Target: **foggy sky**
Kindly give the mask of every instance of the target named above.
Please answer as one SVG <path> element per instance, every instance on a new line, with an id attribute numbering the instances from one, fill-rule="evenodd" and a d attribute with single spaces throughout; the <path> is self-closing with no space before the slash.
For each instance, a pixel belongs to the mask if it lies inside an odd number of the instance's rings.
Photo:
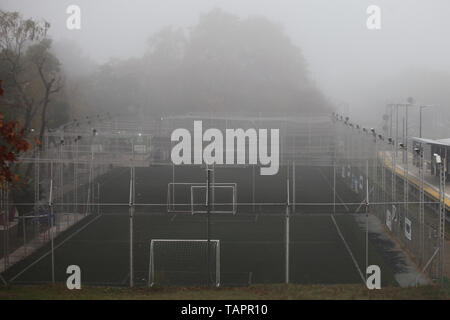
<path id="1" fill-rule="evenodd" d="M 66 40 L 77 42 L 87 56 L 102 64 L 112 57 L 121 58 L 140 56 L 144 52 L 149 36 L 167 25 L 188 27 L 196 24 L 200 13 L 205 13 L 214 8 L 219 8 L 244 18 L 255 15 L 263 16 L 283 26 L 286 33 L 303 52 L 308 64 L 311 76 L 331 102 L 344 107 L 345 111 L 356 112 L 371 104 L 369 93 L 386 80 L 396 77 L 405 70 L 417 69 L 450 72 L 450 20 L 448 16 L 450 9 L 450 1 L 446 0 L 370 0 L 290 0 L 163 0 L 0 0 L 0 8 L 10 11 L 20 11 L 24 17 L 44 18 L 52 24 L 50 34 L 55 41 Z M 78 31 L 67 31 L 65 24 L 68 16 L 65 12 L 69 4 L 78 4 L 82 11 L 82 29 Z M 366 25 L 366 9 L 371 3 L 381 7 L 381 30 L 367 30 Z M 384 101 L 391 97 L 379 97 L 377 103 Z"/>

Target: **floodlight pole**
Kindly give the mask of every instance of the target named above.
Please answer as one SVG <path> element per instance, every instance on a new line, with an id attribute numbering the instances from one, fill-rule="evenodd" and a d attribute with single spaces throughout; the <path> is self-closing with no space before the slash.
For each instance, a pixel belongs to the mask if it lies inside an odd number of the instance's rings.
<path id="1" fill-rule="evenodd" d="M 404 148 L 406 162 L 404 165 L 404 173 L 405 177 L 404 182 L 404 192 L 405 212 L 405 218 L 409 218 L 408 212 L 409 210 L 409 203 L 408 205 L 409 199 L 409 177 L 408 156 L 408 139 L 406 136 L 406 143 Z"/>
<path id="2" fill-rule="evenodd" d="M 9 254 L 8 249 L 8 241 L 7 226 L 8 222 L 7 220 L 6 199 L 6 195 L 7 183 L 4 181 L 1 182 L 0 195 L 0 210 L 3 209 L 6 214 L 5 220 L 6 222 L 5 228 L 5 232 L 3 233 L 4 241 L 3 240 L 4 259 L 3 264 L 4 262 L 4 270 L 6 270 L 8 266 L 8 258 Z M 0 278 L 4 282 L 5 286 L 7 284 L 1 276 L 1 274 L 0 273 Z"/>
<path id="3" fill-rule="evenodd" d="M 420 119 L 419 128 L 419 137 L 422 138 L 422 112 L 424 108 L 431 107 L 431 105 L 423 105 L 419 106 Z"/>
<path id="4" fill-rule="evenodd" d="M 64 212 L 64 184 L 64 166 L 62 161 L 63 159 L 63 149 L 64 139 L 65 138 L 61 138 L 63 139 L 60 143 L 59 148 L 59 162 L 60 160 L 59 169 L 59 181 L 58 196 L 62 204 L 59 208 L 60 212 Z M 57 223 L 56 226 L 57 232 L 59 232 L 59 223 Z"/>
<path id="5" fill-rule="evenodd" d="M 255 210 L 255 166 L 256 165 L 252 164 L 252 211 L 254 214 Z"/>
<path id="6" fill-rule="evenodd" d="M 386 183 L 386 167 L 385 158 L 386 160 L 385 151 L 385 144 L 382 144 L 381 149 L 382 147 L 381 157 L 382 161 L 381 164 L 382 186 L 381 190 L 382 194 L 383 210 L 382 216 L 386 215 L 387 207 L 386 201 L 387 203 Z"/>
<path id="7" fill-rule="evenodd" d="M 379 154 L 378 143 L 377 136 L 375 131 L 373 131 L 375 149 L 374 166 L 372 172 L 373 172 L 374 188 L 373 196 L 375 201 L 380 200 L 379 197 L 379 192 L 376 192 L 380 189 L 378 187 L 377 189 L 378 181 L 378 168 L 379 162 L 378 164 Z M 366 200 L 368 204 L 368 194 Z"/>
<path id="8" fill-rule="evenodd" d="M 289 233 L 290 225 L 289 204 L 290 200 L 289 193 L 289 177 L 287 180 L 287 194 L 286 215 L 286 247 L 285 249 L 286 253 L 285 261 L 286 265 L 285 276 L 285 280 L 286 284 L 289 284 L 290 279 L 289 274 L 289 253 L 290 255 L 289 248 L 289 237 L 290 239 Z"/>
<path id="9" fill-rule="evenodd" d="M 391 189 L 392 195 L 392 200 L 391 198 L 392 204 L 391 210 L 392 212 L 392 218 L 394 215 L 394 207 L 396 211 L 396 204 L 395 206 L 396 198 L 396 186 L 397 188 L 396 181 L 396 152 L 397 154 L 396 146 L 397 142 L 393 140 L 392 145 L 392 170 L 391 185 L 392 191 Z"/>
<path id="10" fill-rule="evenodd" d="M 213 163 L 212 166 L 213 167 L 212 172 L 210 179 L 212 184 L 211 193 L 211 207 L 214 212 L 215 208 L 215 163 Z"/>
<path id="11" fill-rule="evenodd" d="M 366 183 L 366 237 L 365 241 L 366 257 L 365 256 L 366 262 L 366 282 L 367 280 L 367 276 L 368 258 L 368 254 L 369 226 L 369 204 L 370 206 L 369 197 L 369 160 L 366 160 L 366 176 L 367 174 Z"/>
<path id="12" fill-rule="evenodd" d="M 207 168 L 207 178 L 206 185 L 207 183 L 206 194 L 206 209 L 207 229 L 207 279 L 207 285 L 209 288 L 211 284 L 210 277 L 210 186 L 211 170 Z"/>
<path id="13" fill-rule="evenodd" d="M 406 118 L 405 123 L 405 140 L 406 148 L 405 152 L 406 168 L 408 165 L 408 133 L 409 112 L 408 114 L 409 106 L 411 105 L 407 104 L 405 107 Z M 408 178 L 409 180 L 409 175 Z"/>
<path id="14" fill-rule="evenodd" d="M 54 217 L 53 206 L 53 162 L 51 162 L 50 167 L 51 176 L 50 181 L 49 200 L 48 204 L 50 209 L 50 227 L 51 247 L 51 262 L 52 282 L 54 285 L 55 281 L 55 273 L 54 252 L 54 245 L 53 224 L 53 215 Z"/>
<path id="15" fill-rule="evenodd" d="M 34 207 L 34 215 L 38 215 L 39 199 L 40 192 L 39 187 L 39 183 L 40 179 L 39 174 L 40 166 L 39 162 L 40 152 L 40 146 L 35 147 L 35 157 L 34 162 L 35 170 L 34 174 L 35 180 L 34 182 L 35 186 L 35 193 L 34 202 L 35 200 Z"/>
<path id="16" fill-rule="evenodd" d="M 134 282 L 133 280 L 134 276 L 133 271 L 133 228 L 134 211 L 135 209 L 134 204 L 134 200 L 135 174 L 135 168 L 131 166 L 130 170 L 130 174 L 129 207 L 129 225 L 130 231 L 129 229 L 130 239 L 130 259 L 129 263 L 130 273 L 130 277 L 129 286 L 132 287 L 134 286 Z"/>
<path id="17" fill-rule="evenodd" d="M 388 105 L 390 108 L 390 124 L 389 137 L 392 137 L 393 135 L 393 110 L 394 104 L 390 104 Z"/>
<path id="18" fill-rule="evenodd" d="M 295 169 L 296 169 L 295 165 L 295 161 L 293 161 L 292 166 L 292 185 L 293 183 L 292 187 L 293 191 L 292 194 L 292 198 L 293 212 L 295 215 L 296 208 L 295 204 L 296 200 L 296 182 Z"/>
<path id="19" fill-rule="evenodd" d="M 419 108 L 420 112 L 419 110 L 420 115 L 419 126 L 419 137 L 422 138 L 422 109 L 427 106 L 420 106 Z"/>
<path id="20" fill-rule="evenodd" d="M 74 212 L 77 219 L 78 221 L 78 145 L 79 141 L 78 137 L 76 137 L 75 150 L 75 154 L 74 173 Z"/>
<path id="21" fill-rule="evenodd" d="M 100 215 L 100 183 L 97 183 L 97 215 Z"/>
<path id="22" fill-rule="evenodd" d="M 175 201 L 175 186 L 174 188 L 175 184 L 175 165 L 176 164 L 172 163 L 172 184 L 173 182 L 172 187 L 173 185 L 172 192 L 172 198 L 171 200 L 174 205 Z"/>
<path id="23" fill-rule="evenodd" d="M 9 209 L 8 200 L 9 196 L 8 191 L 9 187 L 8 182 L 4 182 L 2 186 L 2 206 L 4 210 L 5 214 L 5 219 L 4 246 L 4 269 L 6 270 L 9 265 L 9 242 L 8 244 L 9 238 Z"/>
<path id="24" fill-rule="evenodd" d="M 87 216 L 89 212 L 90 214 L 92 200 L 91 197 L 92 193 L 92 189 L 91 191 L 93 176 L 92 178 L 93 171 L 93 167 L 92 169 L 93 163 L 93 153 L 91 148 L 91 157 L 90 159 L 88 184 L 87 197 L 85 212 L 85 216 Z"/>
<path id="25" fill-rule="evenodd" d="M 446 195 L 445 191 L 446 177 L 447 149 L 445 149 L 444 157 L 441 157 L 441 162 L 439 165 L 440 169 L 439 178 L 440 176 L 439 194 L 440 198 L 439 207 L 439 264 L 438 268 L 439 272 L 439 281 L 442 287 L 444 283 L 444 267 L 445 259 L 444 257 L 445 253 L 444 249 L 445 241 L 445 229 L 446 205 L 445 203 Z"/>
<path id="26" fill-rule="evenodd" d="M 398 111 L 399 104 L 397 104 L 395 105 L 396 109 L 396 129 L 395 146 L 395 156 L 397 156 L 398 152 L 398 147 L 399 131 L 398 133 L 399 125 L 399 109 Z"/>
<path id="27" fill-rule="evenodd" d="M 420 197 L 419 204 L 420 208 L 419 212 L 420 240 L 420 260 L 423 265 L 424 261 L 424 244 L 425 240 L 424 231 L 424 152 L 422 142 L 419 147 L 419 165 L 420 187 Z"/>

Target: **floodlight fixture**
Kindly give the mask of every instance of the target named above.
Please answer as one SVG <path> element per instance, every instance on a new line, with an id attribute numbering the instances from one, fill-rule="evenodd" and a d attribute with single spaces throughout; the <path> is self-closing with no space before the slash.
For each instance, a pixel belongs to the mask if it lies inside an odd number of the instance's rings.
<path id="1" fill-rule="evenodd" d="M 442 164 L 442 160 L 440 155 L 436 153 L 435 152 L 434 156 L 436 164 Z"/>

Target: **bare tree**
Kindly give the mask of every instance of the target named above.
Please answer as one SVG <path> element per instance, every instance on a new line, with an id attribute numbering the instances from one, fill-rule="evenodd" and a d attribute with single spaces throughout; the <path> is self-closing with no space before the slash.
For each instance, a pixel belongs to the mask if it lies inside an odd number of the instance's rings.
<path id="1" fill-rule="evenodd" d="M 40 128 L 39 139 L 42 140 L 47 124 L 47 114 L 48 106 L 51 100 L 51 96 L 55 94 L 61 90 L 63 86 L 63 79 L 60 73 L 60 64 L 58 60 L 54 55 L 50 53 L 51 41 L 50 39 L 42 39 L 39 43 L 29 47 L 27 54 L 27 59 L 34 68 L 38 75 L 42 89 L 41 97 L 38 101 L 37 105 L 40 110 Z"/>
<path id="2" fill-rule="evenodd" d="M 50 51 L 51 45 L 51 40 L 46 38 L 47 32 L 50 26 L 49 22 L 30 19 L 23 20 L 19 13 L 0 11 L 0 76 L 4 82 L 7 94 L 0 101 L 1 105 L 12 108 L 14 112 L 22 115 L 26 137 L 29 133 L 31 124 L 39 113 L 40 140 L 42 139 L 47 123 L 47 108 L 52 96 L 62 89 L 62 79 L 60 74 L 59 61 Z"/>

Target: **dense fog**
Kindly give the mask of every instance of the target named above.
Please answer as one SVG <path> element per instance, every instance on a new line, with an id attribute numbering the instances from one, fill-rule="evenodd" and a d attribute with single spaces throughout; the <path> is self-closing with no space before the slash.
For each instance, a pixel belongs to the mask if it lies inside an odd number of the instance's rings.
<path id="1" fill-rule="evenodd" d="M 97 1 L 17 0 L 1 0 L 0 8 L 6 12 L 18 11 L 24 19 L 44 20 L 50 22 L 47 37 L 51 39 L 48 50 L 60 63 L 59 73 L 65 84 L 51 100 L 47 109 L 57 116 L 49 118 L 49 125 L 56 126 L 87 114 L 119 113 L 130 112 L 136 113 L 167 114 L 203 111 L 290 114 L 330 113 L 332 109 L 347 115 L 364 125 L 383 127 L 382 115 L 389 112 L 388 103 L 404 103 L 411 96 L 415 106 L 410 113 L 410 132 L 417 135 L 419 105 L 430 105 L 423 109 L 424 134 L 436 138 L 450 136 L 448 121 L 450 99 L 447 89 L 450 85 L 450 47 L 448 39 L 450 23 L 446 17 L 450 7 L 449 1 L 351 1 L 255 1 L 210 1 L 204 0 L 182 1 Z M 81 29 L 69 30 L 66 25 L 69 15 L 66 10 L 73 3 L 81 9 Z M 381 29 L 370 30 L 366 24 L 370 14 L 367 10 L 373 3 L 380 8 Z M 22 112 L 11 110 L 15 115 Z"/>

